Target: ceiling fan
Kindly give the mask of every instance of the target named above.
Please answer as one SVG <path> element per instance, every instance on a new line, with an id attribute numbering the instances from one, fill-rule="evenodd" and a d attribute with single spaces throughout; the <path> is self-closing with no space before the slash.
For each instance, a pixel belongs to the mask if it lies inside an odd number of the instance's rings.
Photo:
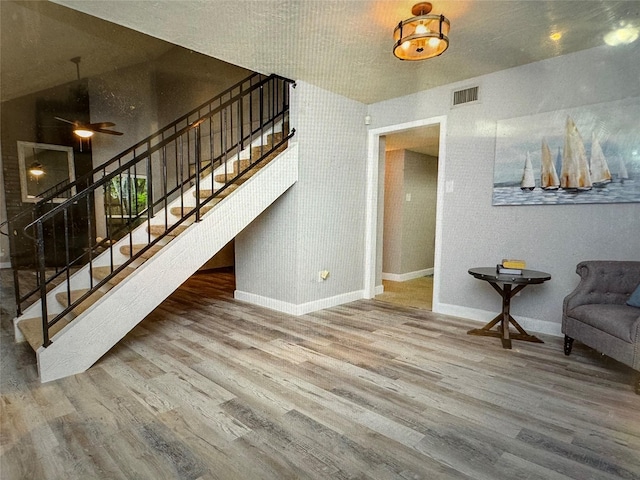
<path id="1" fill-rule="evenodd" d="M 78 121 L 72 121 L 56 116 L 55 119 L 64 122 L 68 123 L 74 126 L 73 131 L 76 135 L 82 138 L 90 138 L 95 133 L 102 133 L 114 135 L 122 135 L 124 133 L 113 130 L 106 129 L 105 127 L 112 127 L 116 124 L 112 122 L 85 123 Z M 76 65 L 77 79 L 80 80 L 80 70 L 79 65 L 82 57 L 78 56 L 69 60 Z"/>
<path id="2" fill-rule="evenodd" d="M 105 127 L 114 127 L 116 123 L 110 122 L 84 123 L 82 122 L 68 120 L 57 116 L 54 119 L 68 123 L 74 126 L 73 132 L 80 137 L 85 138 L 91 137 L 95 133 L 102 133 L 114 135 L 123 135 L 123 133 L 114 130 L 110 130 Z"/>

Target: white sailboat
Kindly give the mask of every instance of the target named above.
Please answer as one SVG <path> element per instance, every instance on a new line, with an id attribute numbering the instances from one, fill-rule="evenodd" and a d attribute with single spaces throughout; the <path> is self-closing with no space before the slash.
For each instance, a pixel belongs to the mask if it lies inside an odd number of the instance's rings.
<path id="1" fill-rule="evenodd" d="M 521 184 L 521 189 L 524 191 L 530 191 L 534 190 L 535 186 L 535 181 L 532 164 L 530 158 L 529 152 L 527 151 Z"/>
<path id="2" fill-rule="evenodd" d="M 618 180 L 620 183 L 624 183 L 625 181 L 629 179 L 628 171 L 627 171 L 625 162 L 624 161 L 622 157 L 623 156 L 618 156 Z"/>
<path id="3" fill-rule="evenodd" d="M 594 133 L 592 135 L 590 166 L 590 173 L 593 186 L 598 187 L 602 187 L 611 182 L 612 180 L 611 173 L 609 169 L 608 163 L 600 145 Z"/>
<path id="4" fill-rule="evenodd" d="M 592 187 L 592 183 L 587 162 L 587 155 L 582 138 L 573 120 L 568 115 L 566 124 L 560 182 L 560 187 L 565 190 L 578 191 L 590 190 Z"/>
<path id="5" fill-rule="evenodd" d="M 542 141 L 541 152 L 541 181 L 540 185 L 543 190 L 555 190 L 559 188 L 560 183 L 554 163 L 552 159 L 551 152 L 547 142 L 543 137 Z"/>

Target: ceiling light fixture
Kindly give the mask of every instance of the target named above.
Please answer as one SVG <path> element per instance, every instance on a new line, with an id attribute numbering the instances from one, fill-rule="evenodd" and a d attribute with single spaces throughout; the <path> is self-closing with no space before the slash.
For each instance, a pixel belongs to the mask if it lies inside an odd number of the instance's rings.
<path id="1" fill-rule="evenodd" d="M 38 162 L 35 162 L 30 165 L 28 170 L 30 174 L 34 176 L 34 177 L 38 177 L 42 176 L 45 172 L 44 173 L 44 168 L 42 164 Z"/>
<path id="2" fill-rule="evenodd" d="M 94 131 L 79 127 L 80 128 L 76 128 L 72 131 L 79 137 L 84 138 L 89 138 L 94 135 Z"/>
<path id="3" fill-rule="evenodd" d="M 449 46 L 449 39 L 450 21 L 443 15 L 429 14 L 432 9 L 432 4 L 428 2 L 422 2 L 414 5 L 412 9 L 413 17 L 400 22 L 394 30 L 394 38 L 395 42 L 393 52 L 396 57 L 402 60 L 416 61 L 430 58 L 441 55 Z"/>

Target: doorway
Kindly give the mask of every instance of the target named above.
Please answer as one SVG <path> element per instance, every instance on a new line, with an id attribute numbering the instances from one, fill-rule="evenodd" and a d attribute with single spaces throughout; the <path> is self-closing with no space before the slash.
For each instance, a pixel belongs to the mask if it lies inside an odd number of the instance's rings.
<path id="1" fill-rule="evenodd" d="M 429 119 L 381 128 L 369 131 L 367 198 L 367 232 L 365 290 L 367 297 L 415 307 L 437 311 L 438 305 L 441 225 L 445 145 L 443 140 L 446 136 L 446 117 L 435 117 Z M 388 214 L 385 219 L 385 208 L 389 208 L 389 195 L 395 196 L 396 206 L 391 208 L 402 209 L 408 217 L 409 226 L 402 235 L 405 239 L 403 247 L 391 246 L 385 240 L 385 230 L 395 231 L 396 227 Z M 385 168 L 387 161 L 386 151 L 393 151 L 396 157 L 406 157 L 401 152 L 411 152 L 406 155 L 408 161 L 395 168 L 412 177 L 404 187 L 394 192 L 389 192 L 389 181 L 385 182 Z M 431 185 L 423 185 L 429 192 L 423 189 L 416 177 L 416 168 L 423 172 L 424 162 L 432 162 L 429 174 L 434 177 Z M 432 234 L 428 233 L 427 227 L 417 225 L 424 220 L 431 224 Z M 396 265 L 390 268 L 389 256 L 395 257 Z M 429 213 L 426 203 L 435 208 Z M 398 267 L 398 256 L 405 256 L 400 262 Z M 431 198 L 425 198 L 425 193 L 431 193 Z M 410 250 L 402 254 L 402 248 Z M 420 243 L 424 243 L 425 248 L 421 249 Z M 425 207 L 424 216 L 421 207 Z"/>

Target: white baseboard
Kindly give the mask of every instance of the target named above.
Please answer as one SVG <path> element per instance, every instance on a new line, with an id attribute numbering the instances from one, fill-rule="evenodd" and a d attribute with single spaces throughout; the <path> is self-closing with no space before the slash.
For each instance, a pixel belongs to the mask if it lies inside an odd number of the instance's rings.
<path id="1" fill-rule="evenodd" d="M 287 302 L 242 291 L 235 290 L 234 295 L 235 299 L 295 316 L 298 316 L 362 299 L 364 298 L 364 291 L 360 290 L 297 305 Z"/>
<path id="2" fill-rule="evenodd" d="M 398 282 L 402 282 L 422 277 L 429 275 L 433 275 L 434 271 L 434 268 L 425 269 L 401 274 L 385 273 L 384 271 L 382 274 L 382 280 L 388 280 Z"/>
<path id="3" fill-rule="evenodd" d="M 9 262 L 0 262 L 0 269 L 7 269 L 11 268 L 11 263 Z"/>
<path id="4" fill-rule="evenodd" d="M 383 293 L 384 293 L 384 285 L 379 285 L 375 287 L 375 295 L 379 295 Z"/>
<path id="5" fill-rule="evenodd" d="M 484 324 L 492 320 L 498 313 L 467 307 L 448 304 L 434 303 L 432 311 L 436 313 L 459 317 L 480 322 Z M 533 332 L 546 334 L 554 336 L 562 336 L 561 329 L 561 324 L 533 318 L 512 315 L 521 326 L 529 332 Z"/>

